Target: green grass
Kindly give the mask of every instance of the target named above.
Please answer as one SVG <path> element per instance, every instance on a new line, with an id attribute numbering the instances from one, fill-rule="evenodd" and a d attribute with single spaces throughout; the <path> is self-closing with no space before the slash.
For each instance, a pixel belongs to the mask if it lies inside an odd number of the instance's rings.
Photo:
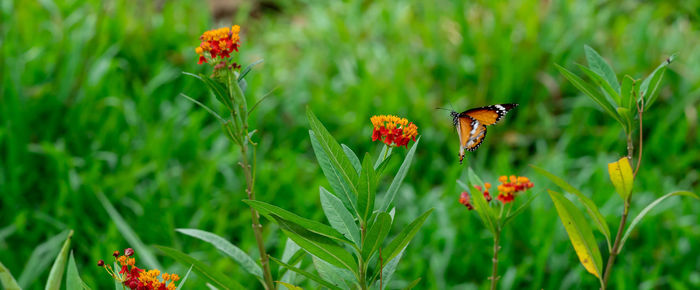
<path id="1" fill-rule="evenodd" d="M 420 289 L 471 288 L 488 285 L 491 239 L 477 217 L 458 203 L 457 178 L 465 178 L 467 164 L 492 183 L 501 174 L 528 175 L 535 183 L 534 193 L 556 188 L 526 166 L 533 163 L 564 178 L 598 203 L 614 231 L 621 204 L 608 179 L 605 165 L 625 154 L 625 142 L 618 126 L 556 71 L 554 62 L 576 72 L 575 63 L 585 63 L 583 44 L 592 45 L 622 75 L 643 78 L 667 56 L 679 53 L 666 75 L 659 100 L 645 116 L 644 155 L 631 211 L 633 216 L 655 198 L 678 188 L 699 192 L 700 153 L 697 116 L 700 103 L 700 38 L 698 22 L 700 3 L 689 1 L 677 5 L 659 1 L 613 3 L 604 1 L 517 1 L 502 3 L 441 1 L 280 2 L 281 12 L 264 12 L 260 18 L 249 17 L 245 8 L 233 19 L 243 27 L 242 64 L 265 59 L 248 77 L 247 95 L 253 100 L 276 88 L 250 121 L 260 134 L 257 198 L 321 221 L 318 186 L 327 185 L 310 147 L 304 107 L 311 107 L 336 139 L 360 153 L 381 148 L 370 142 L 372 114 L 398 114 L 415 122 L 422 137 L 412 168 L 396 198 L 398 223 L 405 224 L 430 208 L 436 209 L 406 251 L 393 280 L 396 286 L 406 285 L 421 275 Z M 72 246 L 83 281 L 95 288 L 111 287 L 113 281 L 94 264 L 115 250 L 130 247 L 100 204 L 95 194 L 102 191 L 146 244 L 171 246 L 198 257 L 246 285 L 256 286 L 254 278 L 205 244 L 173 231 L 177 227 L 200 228 L 225 236 L 253 255 L 257 253 L 243 192 L 244 181 L 236 165 L 238 154 L 223 135 L 215 119 L 177 94 L 182 92 L 215 107 L 215 102 L 198 82 L 180 72 L 206 72 L 208 67 L 196 65 L 197 37 L 205 30 L 231 24 L 212 24 L 207 6 L 186 1 L 166 1 L 160 12 L 157 7 L 118 1 L 3 1 L 0 31 L 0 259 L 18 279 L 35 247 L 66 229 L 75 229 Z M 615 289 L 662 288 L 700 288 L 697 258 L 700 254 L 700 202 L 672 197 L 646 218 L 631 237 L 618 261 L 610 283 Z M 598 287 L 579 263 L 550 200 L 543 194 L 502 234 L 501 288 L 561 289 Z M 467 155 L 464 167 L 457 164 L 457 138 L 447 113 L 435 107 L 462 109 L 501 102 L 516 102 L 521 105 L 490 130 L 479 151 Z M 284 236 L 274 225 L 265 221 L 265 233 L 273 256 L 280 257 Z M 158 254 L 159 262 L 182 276 L 189 267 Z M 48 276 L 47 267 L 28 288 L 40 289 Z M 193 277 L 187 283 L 193 288 L 203 282 Z M 399 162 L 394 160 L 387 170 L 398 170 Z"/>

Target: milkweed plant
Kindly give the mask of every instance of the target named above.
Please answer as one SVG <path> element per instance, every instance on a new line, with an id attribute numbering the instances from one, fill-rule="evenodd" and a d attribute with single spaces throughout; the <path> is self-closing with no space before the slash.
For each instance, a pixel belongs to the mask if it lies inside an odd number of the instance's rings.
<path id="1" fill-rule="evenodd" d="M 634 184 L 642 161 L 643 147 L 643 122 L 644 112 L 649 110 L 658 96 L 663 76 L 668 66 L 672 63 L 674 56 L 670 57 L 663 62 L 643 80 L 627 75 L 619 82 L 611 66 L 592 47 L 584 46 L 588 66 L 577 64 L 578 68 L 589 78 L 588 82 L 562 66 L 555 64 L 560 73 L 576 87 L 601 107 L 606 114 L 616 120 L 625 136 L 627 152 L 619 159 L 608 164 L 607 168 L 612 185 L 611 191 L 615 190 L 623 201 L 618 229 L 613 238 L 605 218 L 591 199 L 561 178 L 537 166 L 532 166 L 535 171 L 547 178 L 562 189 L 576 196 L 576 200 L 584 207 L 589 219 L 585 217 L 582 211 L 570 200 L 561 194 L 552 190 L 548 191 L 575 251 L 581 263 L 587 271 L 599 280 L 601 289 L 606 289 L 615 261 L 635 227 L 650 210 L 667 198 L 678 195 L 687 196 L 699 199 L 697 195 L 688 191 L 674 191 L 661 196 L 641 210 L 628 226 L 627 222 L 630 206 L 633 202 Z M 608 255 L 605 267 L 603 267 L 603 259 L 588 219 L 605 239 Z"/>

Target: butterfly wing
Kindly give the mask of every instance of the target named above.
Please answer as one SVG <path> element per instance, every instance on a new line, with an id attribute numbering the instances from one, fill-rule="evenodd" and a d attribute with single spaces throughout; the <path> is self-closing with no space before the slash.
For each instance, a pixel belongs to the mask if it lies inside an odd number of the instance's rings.
<path id="1" fill-rule="evenodd" d="M 459 153 L 460 163 L 461 163 L 464 157 L 464 150 L 473 151 L 477 149 L 483 141 L 486 135 L 487 131 L 486 126 L 479 121 L 472 118 L 468 116 L 458 117 L 457 124 L 457 129 L 460 141 L 460 149 Z"/>
<path id="2" fill-rule="evenodd" d="M 493 105 L 477 108 L 472 109 L 462 112 L 458 117 L 467 116 L 479 122 L 483 125 L 491 125 L 496 123 L 500 120 L 512 109 L 518 106 L 518 104 L 499 104 L 497 105 Z"/>

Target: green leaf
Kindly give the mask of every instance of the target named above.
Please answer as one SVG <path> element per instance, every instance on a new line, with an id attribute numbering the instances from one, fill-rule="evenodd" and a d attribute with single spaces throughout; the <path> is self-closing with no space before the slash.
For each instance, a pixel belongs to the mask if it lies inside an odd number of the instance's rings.
<path id="1" fill-rule="evenodd" d="M 404 288 L 402 289 L 407 290 L 413 289 L 416 285 L 417 286 L 419 282 L 420 282 L 422 278 L 419 277 Z"/>
<path id="2" fill-rule="evenodd" d="M 366 222 L 373 211 L 376 193 L 376 181 L 377 183 L 376 173 L 374 170 L 370 155 L 366 153 L 362 163 L 362 172 L 357 186 L 358 194 L 358 208 L 361 222 Z"/>
<path id="3" fill-rule="evenodd" d="M 207 87 L 217 100 L 226 106 L 228 110 L 233 110 L 234 107 L 232 101 L 231 97 L 227 91 L 226 87 L 221 83 L 208 77 L 208 76 L 201 74 L 197 75 L 185 72 L 182 73 L 196 78 L 202 81 Z"/>
<path id="4" fill-rule="evenodd" d="M 0 262 L 0 285 L 2 285 L 4 289 L 11 290 L 17 290 L 21 289 L 19 285 L 12 275 L 10 271 Z"/>
<path id="5" fill-rule="evenodd" d="M 621 107 L 618 107 L 616 110 L 620 117 L 623 119 L 624 123 L 623 125 L 625 132 L 630 132 L 632 128 L 632 119 L 635 118 L 631 115 L 631 111 L 629 109 Z"/>
<path id="6" fill-rule="evenodd" d="M 260 59 L 248 65 L 240 74 L 237 80 L 239 81 L 239 82 L 243 80 L 252 69 L 254 66 L 264 61 L 264 59 Z"/>
<path id="7" fill-rule="evenodd" d="M 354 272 L 357 268 L 357 264 L 351 255 L 329 238 L 310 231 L 300 225 L 282 218 L 272 213 L 272 217 L 277 220 L 277 222 L 286 235 L 302 248 L 311 254 L 336 266 L 350 270 Z"/>
<path id="8" fill-rule="evenodd" d="M 346 281 L 355 281 L 355 278 L 352 273 L 344 269 L 339 268 L 332 265 L 320 259 L 313 257 L 312 261 L 315 268 L 319 274 L 321 278 L 330 283 L 331 283 L 340 288 L 346 289 L 350 289 L 348 286 Z"/>
<path id="9" fill-rule="evenodd" d="M 608 224 L 593 201 L 578 190 L 562 179 L 551 173 L 543 169 L 533 165 L 530 165 L 534 170 L 545 177 L 564 190 L 577 196 L 586 209 L 589 215 L 593 220 L 598 230 L 605 236 L 608 246 L 609 252 L 612 249 L 610 237 L 610 232 Z"/>
<path id="10" fill-rule="evenodd" d="M 415 154 L 416 149 L 419 143 L 421 137 L 419 137 L 408 152 L 404 160 L 385 195 L 382 205 L 378 211 L 387 212 L 393 201 L 410 167 Z"/>
<path id="11" fill-rule="evenodd" d="M 619 106 L 623 106 L 623 104 L 619 93 L 601 76 L 595 72 L 584 66 L 579 64 L 576 65 L 591 79 L 600 87 L 601 87 L 608 96 Z"/>
<path id="12" fill-rule="evenodd" d="M 66 279 L 66 289 L 89 289 L 85 284 L 80 277 L 74 257 L 72 250 L 70 253 L 67 270 Z"/>
<path id="13" fill-rule="evenodd" d="M 361 242 L 360 231 L 353 216 L 338 198 L 333 195 L 324 188 L 320 186 L 320 197 L 322 208 L 328 220 L 332 227 L 340 232 L 347 238 L 352 241 L 359 247 Z"/>
<path id="14" fill-rule="evenodd" d="M 580 261 L 586 270 L 601 280 L 602 268 L 602 260 L 600 252 L 596 243 L 591 229 L 580 210 L 570 201 L 557 192 L 548 190 L 550 196 L 555 205 L 559 216 L 564 226 Z"/>
<path id="15" fill-rule="evenodd" d="M 509 215 L 504 219 L 503 224 L 503 228 L 506 225 L 518 215 L 522 213 L 530 204 L 539 194 L 539 193 L 535 194 L 531 194 L 530 198 L 524 203 Z"/>
<path id="16" fill-rule="evenodd" d="M 262 270 L 258 264 L 246 253 L 242 250 L 225 239 L 213 233 L 196 229 L 176 229 L 176 231 L 204 241 L 210 244 L 231 258 L 241 266 L 247 272 L 256 276 L 262 280 L 263 275 Z"/>
<path id="17" fill-rule="evenodd" d="M 358 174 L 360 174 L 362 169 L 361 164 L 359 159 L 352 149 L 345 145 L 346 144 L 341 144 L 341 146 L 343 150 Z"/>
<path id="18" fill-rule="evenodd" d="M 383 145 L 382 149 L 376 161 L 374 166 L 375 170 L 380 171 L 378 170 L 379 166 L 389 159 L 393 150 L 393 147 L 387 145 L 382 143 Z"/>
<path id="19" fill-rule="evenodd" d="M 199 106 L 203 108 L 213 116 L 217 118 L 221 123 L 225 123 L 226 121 L 225 119 L 220 116 L 212 109 L 208 107 L 202 103 L 182 93 L 180 93 L 180 95 L 190 101 Z"/>
<path id="20" fill-rule="evenodd" d="M 474 202 L 474 206 L 477 213 L 485 226 L 494 234 L 496 230 L 496 227 L 495 214 L 486 201 L 486 200 L 480 192 L 477 194 L 470 194 Z M 469 192 L 473 192 L 476 190 L 459 180 L 457 182 L 465 191 Z M 481 198 L 478 197 L 481 196 Z"/>
<path id="21" fill-rule="evenodd" d="M 633 111 L 635 110 L 634 106 L 636 101 L 634 91 L 634 85 L 636 81 L 629 75 L 625 75 L 622 82 L 621 87 L 621 100 L 625 107 Z"/>
<path id="22" fill-rule="evenodd" d="M 632 191 L 634 177 L 629 161 L 626 157 L 623 157 L 617 161 L 608 164 L 608 169 L 611 180 L 617 192 L 626 203 Z"/>
<path id="23" fill-rule="evenodd" d="M 312 147 L 322 170 L 333 190 L 333 194 L 341 200 L 345 205 L 348 208 L 357 215 L 359 215 L 357 209 L 357 190 L 354 186 L 354 183 L 347 182 L 342 171 L 337 169 L 335 165 L 331 162 L 331 158 L 326 153 L 316 135 L 313 131 L 309 131 Z M 353 169 L 351 173 L 357 175 L 357 171 Z"/>
<path id="24" fill-rule="evenodd" d="M 389 244 L 389 245 L 383 248 L 382 253 L 384 263 L 388 263 L 402 251 L 416 234 L 424 222 L 433 210 L 432 208 L 424 213 L 403 229 Z"/>
<path id="25" fill-rule="evenodd" d="M 50 271 L 48 279 L 45 286 L 45 290 L 60 290 L 62 282 L 64 272 L 66 268 L 67 258 L 68 260 L 68 254 L 70 250 L 70 242 L 73 234 L 73 230 L 70 230 L 68 235 L 61 249 L 61 250 L 56 258 Z"/>
<path id="26" fill-rule="evenodd" d="M 220 289 L 246 289 L 236 281 L 229 278 L 229 276 L 225 275 L 196 259 L 176 249 L 163 246 L 154 246 L 166 255 L 183 265 L 191 265 L 192 269 L 198 276 L 200 278 Z"/>
<path id="27" fill-rule="evenodd" d="M 286 263 L 296 266 L 298 262 L 302 259 L 305 254 L 298 245 L 291 240 L 292 239 L 287 238 L 285 244 L 284 250 L 282 254 L 281 260 Z M 296 274 L 293 272 L 287 272 L 288 269 L 280 266 L 277 274 L 278 280 L 281 280 L 283 282 L 291 282 L 295 281 Z"/>
<path id="28" fill-rule="evenodd" d="M 126 240 L 135 250 L 138 255 L 140 260 L 144 261 L 149 268 L 164 269 L 157 260 L 150 249 L 146 246 L 136 234 L 135 232 L 117 211 L 112 205 L 102 192 L 97 191 L 96 196 L 107 212 L 110 217 L 117 227 L 119 231 Z"/>
<path id="29" fill-rule="evenodd" d="M 187 280 L 194 266 L 195 265 L 191 265 L 190 267 L 184 276 L 179 282 L 178 286 L 177 286 L 176 290 L 181 290 L 183 286 Z"/>
<path id="30" fill-rule="evenodd" d="M 672 196 L 688 196 L 696 199 L 700 199 L 697 195 L 691 192 L 687 191 L 675 191 L 677 192 L 672 192 L 660 197 L 644 208 L 635 218 L 629 226 L 626 231 L 622 238 L 620 246 L 618 250 L 618 254 L 620 252 L 631 233 L 644 216 L 656 206 L 664 200 Z"/>
<path id="31" fill-rule="evenodd" d="M 301 217 L 295 214 L 270 204 L 264 202 L 253 200 L 242 200 L 263 215 L 267 217 L 270 221 L 276 222 L 278 220 L 272 217 L 273 214 L 285 220 L 290 221 L 301 226 L 307 230 L 312 232 L 332 239 L 338 241 L 340 241 L 352 244 L 349 240 L 345 239 L 343 235 L 331 227 L 321 223 Z"/>
<path id="32" fill-rule="evenodd" d="M 380 247 L 388 234 L 392 224 L 392 218 L 388 213 L 384 212 L 380 212 L 378 215 L 376 220 L 369 230 L 365 238 L 364 243 L 362 246 L 362 256 L 365 260 L 369 260 L 370 256 Z"/>
<path id="33" fill-rule="evenodd" d="M 640 89 L 640 95 L 645 98 L 645 110 L 649 108 L 656 100 L 658 96 L 659 87 L 667 66 L 675 59 L 675 55 L 672 55 L 655 69 L 641 84 Z"/>
<path id="34" fill-rule="evenodd" d="M 376 271 L 372 278 L 372 281 L 377 281 L 373 284 L 380 290 L 386 289 L 391 280 L 391 279 L 404 252 L 405 248 L 403 248 L 396 257 L 387 263 L 385 262 L 383 266 L 381 271 L 383 283 L 381 289 L 379 287 L 379 282 L 377 279 L 379 276 L 379 271 Z"/>
<path id="35" fill-rule="evenodd" d="M 320 277 L 312 273 L 303 270 L 293 266 L 287 264 L 275 258 L 270 256 L 269 258 L 273 261 L 290 270 L 297 273 L 302 275 L 313 281 L 314 281 L 330 289 L 337 290 L 342 290 L 342 289 L 336 286 L 331 283 L 324 280 Z"/>
<path id="36" fill-rule="evenodd" d="M 618 82 L 617 78 L 612 68 L 594 49 L 587 45 L 584 45 L 585 54 L 590 68 L 594 72 L 603 78 L 605 82 L 611 86 L 613 90 L 619 94 L 620 90 L 620 86 Z"/>
<path id="37" fill-rule="evenodd" d="M 239 113 L 241 120 L 248 120 L 248 112 L 247 101 L 244 94 L 242 89 L 238 81 L 236 81 L 234 73 L 228 73 L 228 85 L 229 93 L 232 98 L 233 102 L 235 102 L 239 107 L 237 111 Z M 245 82 L 242 80 L 244 84 Z"/>
<path id="38" fill-rule="evenodd" d="M 595 88 L 590 85 L 582 80 L 582 79 L 558 64 L 555 64 L 555 66 L 560 72 L 566 78 L 576 87 L 591 98 L 597 103 L 611 116 L 621 124 L 624 125 L 621 119 L 611 104 L 607 100 L 602 93 Z"/>
<path id="39" fill-rule="evenodd" d="M 21 274 L 18 279 L 19 288 L 26 288 L 38 278 L 49 266 L 59 252 L 62 244 L 66 239 L 70 231 L 66 230 L 50 238 L 45 242 L 36 247 L 30 256 Z"/>

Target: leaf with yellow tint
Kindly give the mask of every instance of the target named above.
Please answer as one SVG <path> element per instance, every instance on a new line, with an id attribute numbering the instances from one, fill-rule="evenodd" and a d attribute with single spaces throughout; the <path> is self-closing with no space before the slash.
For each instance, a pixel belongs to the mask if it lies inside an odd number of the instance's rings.
<path id="1" fill-rule="evenodd" d="M 585 219 L 582 212 L 570 201 L 559 193 L 548 190 L 550 196 L 554 203 L 560 218 L 574 247 L 576 253 L 580 261 L 587 271 L 600 279 L 602 271 L 602 258 L 591 228 Z"/>
<path id="2" fill-rule="evenodd" d="M 629 161 L 626 157 L 623 157 L 617 161 L 608 164 L 608 169 L 611 180 L 618 194 L 626 201 L 630 195 L 632 191 L 634 177 Z"/>

